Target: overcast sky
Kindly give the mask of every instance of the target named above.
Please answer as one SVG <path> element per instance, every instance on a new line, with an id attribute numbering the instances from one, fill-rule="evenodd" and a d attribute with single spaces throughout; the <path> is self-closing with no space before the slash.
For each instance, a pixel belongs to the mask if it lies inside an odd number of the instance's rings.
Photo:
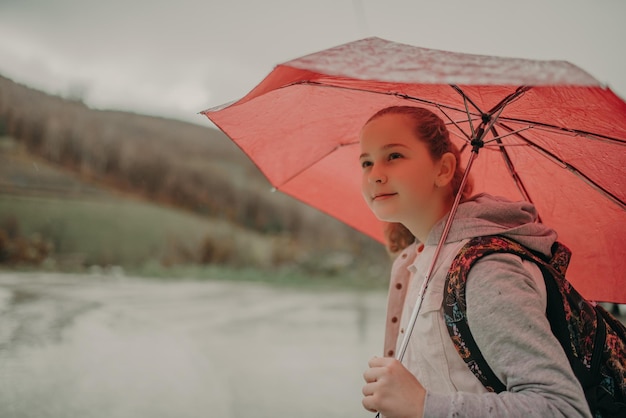
<path id="1" fill-rule="evenodd" d="M 0 73 L 14 80 L 52 93 L 83 98 L 91 107 L 126 110 L 176 118 L 209 125 L 208 120 L 197 115 L 198 111 L 242 97 L 278 64 L 296 57 L 369 36 L 374 36 L 423 47 L 463 52 L 540 59 L 560 59 L 569 61 L 583 68 L 624 98 L 626 94 L 626 0 L 552 0 L 392 1 L 375 0 L 255 1 L 175 0 L 0 0 Z"/>

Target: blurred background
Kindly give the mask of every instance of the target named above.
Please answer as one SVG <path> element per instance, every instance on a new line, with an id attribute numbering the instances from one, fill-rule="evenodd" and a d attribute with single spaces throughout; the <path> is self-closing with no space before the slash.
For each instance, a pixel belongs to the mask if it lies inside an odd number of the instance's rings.
<path id="1" fill-rule="evenodd" d="M 253 164 L 198 111 L 241 98 L 279 63 L 313 52 L 369 36 L 431 48 L 470 53 L 570 61 L 626 97 L 626 57 L 624 53 L 626 4 L 620 0 L 485 1 L 269 1 L 0 0 L 0 417 L 197 417 L 218 414 L 225 417 L 262 416 L 368 416 L 360 405 L 361 374 L 369 358 L 382 350 L 386 289 L 390 260 L 382 245 L 272 189 Z"/>

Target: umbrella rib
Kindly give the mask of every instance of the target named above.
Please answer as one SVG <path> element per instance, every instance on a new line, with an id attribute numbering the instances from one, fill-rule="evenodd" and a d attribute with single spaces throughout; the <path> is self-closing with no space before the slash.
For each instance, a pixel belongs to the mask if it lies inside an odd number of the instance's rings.
<path id="1" fill-rule="evenodd" d="M 403 99 L 415 101 L 433 106 L 439 109 L 444 108 L 449 110 L 453 110 L 459 112 L 463 112 L 463 110 L 453 106 L 445 105 L 435 102 L 424 99 L 422 99 L 405 94 L 394 92 L 389 93 L 378 93 L 381 94 L 385 94 L 394 95 Z M 369 90 L 364 90 L 367 91 Z"/>
<path id="2" fill-rule="evenodd" d="M 533 125 L 534 129 L 539 129 L 543 128 L 549 131 L 557 131 L 557 133 L 568 134 L 572 134 L 575 136 L 583 136 L 595 140 L 603 141 L 611 143 L 616 143 L 619 145 L 626 145 L 626 139 L 622 139 L 601 134 L 598 134 L 586 131 L 575 129 L 569 129 L 546 123 L 515 118 L 508 117 L 504 117 L 500 119 L 509 122 L 527 124 Z"/>
<path id="3" fill-rule="evenodd" d="M 518 190 L 524 199 L 529 202 L 533 204 L 534 203 L 523 182 L 521 178 L 518 174 L 513 162 L 508 152 L 505 148 L 503 143 L 500 139 L 508 135 L 499 136 L 497 131 L 495 127 L 491 127 L 491 131 L 494 136 L 493 141 L 497 142 L 502 157 L 509 172 L 515 183 Z M 538 214 L 538 222 L 542 222 L 541 218 Z"/>
<path id="4" fill-rule="evenodd" d="M 497 136 L 496 131 L 492 130 L 493 135 L 494 133 L 494 138 L 488 141 L 483 142 L 485 145 L 495 141 L 498 142 L 499 146 L 503 147 L 509 145 L 504 145 L 500 140 L 500 139 L 517 134 L 517 133 L 525 131 L 530 129 L 534 127 L 531 125 L 532 126 L 525 127 L 506 134 Z"/>
<path id="5" fill-rule="evenodd" d="M 476 118 L 471 118 L 470 120 L 464 119 L 459 119 L 454 121 L 450 121 L 453 123 L 455 122 L 457 123 L 470 122 L 477 121 L 481 118 L 477 117 L 474 117 Z M 447 125 L 450 123 L 446 123 Z"/>
<path id="6" fill-rule="evenodd" d="M 451 87 L 460 94 L 463 98 L 464 105 L 470 127 L 472 139 L 475 135 L 475 132 L 471 116 L 468 105 L 468 102 L 472 104 L 476 110 L 482 114 L 483 113 L 481 109 L 468 97 L 458 85 L 452 84 Z"/>
<path id="7" fill-rule="evenodd" d="M 553 153 L 538 144 L 537 144 L 530 140 L 520 133 L 518 132 L 513 134 L 525 142 L 531 147 L 536 149 L 541 154 L 561 167 L 571 172 L 600 193 L 613 202 L 618 205 L 621 209 L 626 210 L 626 202 L 623 201 L 618 197 L 594 181 L 574 166 L 564 161 Z M 511 133 L 515 130 L 499 120 L 498 125 Z"/>
<path id="8" fill-rule="evenodd" d="M 503 98 L 500 102 L 493 107 L 488 113 L 490 115 L 494 113 L 499 110 L 503 109 L 504 107 L 520 98 L 526 92 L 532 88 L 529 86 L 520 86 L 512 93 Z"/>
<path id="9" fill-rule="evenodd" d="M 466 112 L 468 119 L 467 119 L 470 129 L 471 136 L 472 138 L 475 137 L 475 130 L 473 124 L 473 119 L 469 111 L 469 109 L 467 103 L 466 97 L 464 95 L 464 104 L 466 111 Z"/>
<path id="10" fill-rule="evenodd" d="M 504 144 L 504 143 L 501 145 L 497 145 L 487 144 L 483 147 L 486 149 L 498 148 L 501 146 L 506 148 L 517 147 L 529 147 L 530 145 L 526 143 L 522 144 L 518 143 L 512 144 Z M 508 135 L 502 135 L 501 138 L 503 138 L 507 136 Z"/>
<path id="11" fill-rule="evenodd" d="M 471 142 L 473 135 L 471 138 L 457 123 L 457 122 L 452 119 L 443 109 L 438 106 L 437 106 L 440 112 L 461 132 L 466 138 L 468 142 Z M 471 117 L 469 120 L 470 122 L 470 126 L 472 126 L 471 121 Z M 474 134 L 473 131 L 474 133 L 473 126 L 472 128 L 472 135 Z"/>
<path id="12" fill-rule="evenodd" d="M 455 84 L 450 84 L 450 87 L 454 89 L 455 91 L 461 95 L 464 101 L 466 112 L 468 115 L 470 113 L 467 105 L 468 101 L 480 114 L 484 113 L 476 103 L 464 93 L 462 89 Z"/>

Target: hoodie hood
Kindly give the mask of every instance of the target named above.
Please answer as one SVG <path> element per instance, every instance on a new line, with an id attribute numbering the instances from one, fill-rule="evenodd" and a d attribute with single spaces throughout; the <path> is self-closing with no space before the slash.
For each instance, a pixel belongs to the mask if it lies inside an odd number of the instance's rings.
<path id="1" fill-rule="evenodd" d="M 531 203 L 523 201 L 517 202 L 512 202 L 502 197 L 497 197 L 482 193 L 474 196 L 459 205 L 448 236 L 445 243 L 451 243 L 479 236 L 496 235 L 501 235 L 518 242 L 531 250 L 538 251 L 547 256 L 551 256 L 551 247 L 557 239 L 557 235 L 555 231 L 538 222 L 538 217 L 536 209 Z M 434 225 L 427 239 L 425 245 L 437 245 L 441 237 L 449 213 Z"/>

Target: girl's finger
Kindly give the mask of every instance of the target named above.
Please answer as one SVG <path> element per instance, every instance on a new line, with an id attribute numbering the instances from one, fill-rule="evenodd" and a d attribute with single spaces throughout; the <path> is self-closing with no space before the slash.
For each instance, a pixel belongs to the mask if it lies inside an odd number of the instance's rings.
<path id="1" fill-rule="evenodd" d="M 362 403 L 363 407 L 370 412 L 374 413 L 378 412 L 375 406 L 375 401 L 374 396 L 367 396 L 363 398 Z"/>
<path id="2" fill-rule="evenodd" d="M 380 372 L 379 374 L 379 369 L 369 368 L 363 374 L 363 376 L 364 380 L 368 383 L 376 382 L 378 379 Z"/>
<path id="3" fill-rule="evenodd" d="M 392 363 L 395 359 L 387 357 L 377 357 L 375 356 L 369 360 L 368 364 L 370 368 L 381 367 L 387 366 L 388 365 Z"/>
<path id="4" fill-rule="evenodd" d="M 367 397 L 373 395 L 375 391 L 375 384 L 373 383 L 369 383 L 365 385 L 364 385 L 362 389 L 362 394 Z"/>

